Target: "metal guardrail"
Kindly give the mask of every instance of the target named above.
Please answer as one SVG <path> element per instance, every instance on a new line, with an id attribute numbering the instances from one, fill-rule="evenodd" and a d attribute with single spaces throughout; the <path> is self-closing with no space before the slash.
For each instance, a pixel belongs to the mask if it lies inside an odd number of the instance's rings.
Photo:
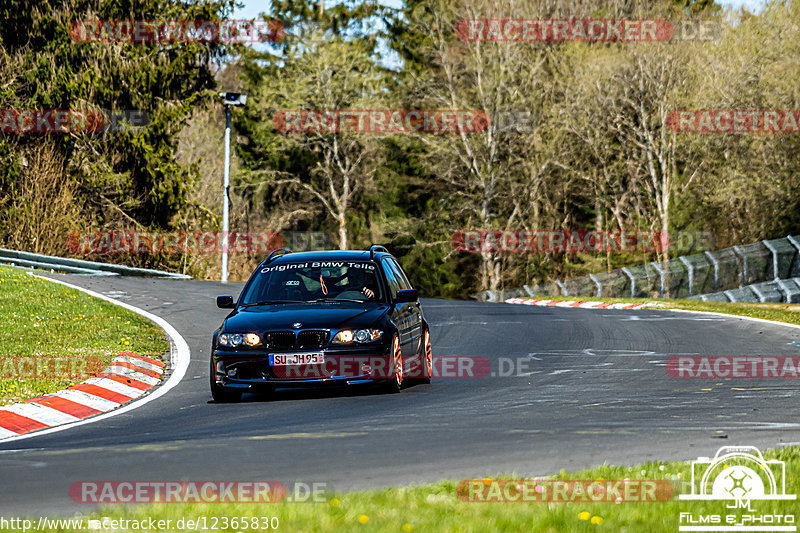
<path id="1" fill-rule="evenodd" d="M 769 302 L 800 303 L 800 277 L 785 279 L 780 279 L 748 285 L 741 288 L 691 297 L 690 299 L 709 301 L 765 303 Z"/>
<path id="2" fill-rule="evenodd" d="M 0 248 L 0 263 L 39 269 L 71 273 L 93 275 L 103 275 L 108 276 L 112 275 L 157 277 L 177 279 L 192 279 L 188 275 L 157 270 L 133 267 L 109 263 L 105 263 L 46 255 Z"/>
<path id="3" fill-rule="evenodd" d="M 565 280 L 560 280 L 542 285 L 496 291 L 484 291 L 473 296 L 478 300 L 500 302 L 513 297 L 631 297 L 654 298 L 669 296 L 675 298 L 719 299 L 723 301 L 746 301 L 795 302 L 797 290 L 791 280 L 800 278 L 800 235 L 782 238 L 674 258 L 664 263 L 656 262 Z"/>

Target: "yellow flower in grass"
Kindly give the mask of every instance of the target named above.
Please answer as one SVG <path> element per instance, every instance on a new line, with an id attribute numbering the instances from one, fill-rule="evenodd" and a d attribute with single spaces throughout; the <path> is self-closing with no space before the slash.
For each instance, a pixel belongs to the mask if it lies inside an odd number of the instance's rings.
<path id="1" fill-rule="evenodd" d="M 358 517 L 358 522 L 362 524 L 366 524 L 369 520 L 369 518 L 367 515 L 363 515 L 363 514 Z"/>
<path id="2" fill-rule="evenodd" d="M 599 516 L 593 516 L 591 519 L 591 523 L 597 525 L 599 525 L 603 523 L 603 518 Z"/>
<path id="3" fill-rule="evenodd" d="M 590 516 L 590 513 L 585 511 L 578 514 L 578 518 L 581 520 L 585 520 L 583 521 L 589 520 Z"/>

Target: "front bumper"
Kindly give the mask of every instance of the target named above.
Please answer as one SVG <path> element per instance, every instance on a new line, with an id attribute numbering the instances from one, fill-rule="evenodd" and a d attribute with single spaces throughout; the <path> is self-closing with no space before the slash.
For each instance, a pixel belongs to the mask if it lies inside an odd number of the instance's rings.
<path id="1" fill-rule="evenodd" d="M 212 363 L 214 370 L 214 379 L 217 386 L 243 391 L 254 390 L 267 387 L 301 387 L 369 383 L 387 379 L 391 373 L 391 344 L 378 344 L 377 345 L 332 347 L 304 350 L 281 350 L 269 351 L 261 350 L 235 351 L 215 349 L 212 353 Z M 269 353 L 275 354 L 294 353 L 322 353 L 325 357 L 324 365 L 316 364 L 285 366 L 271 366 L 269 360 Z"/>

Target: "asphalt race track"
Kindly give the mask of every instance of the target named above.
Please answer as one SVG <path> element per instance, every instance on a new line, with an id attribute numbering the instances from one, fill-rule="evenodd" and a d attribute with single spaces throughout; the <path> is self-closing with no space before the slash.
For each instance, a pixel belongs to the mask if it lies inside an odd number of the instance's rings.
<path id="1" fill-rule="evenodd" d="M 52 276 L 116 298 L 165 318 L 184 336 L 191 349 L 191 364 L 183 381 L 164 396 L 128 413 L 76 428 L 0 445 L 0 516 L 68 515 L 93 511 L 91 505 L 72 503 L 67 492 L 72 483 L 87 480 L 262 480 L 328 482 L 336 491 L 508 473 L 539 475 L 607 463 L 627 464 L 654 459 L 691 459 L 712 454 L 722 445 L 753 445 L 765 448 L 800 442 L 798 380 L 679 380 L 667 376 L 664 364 L 670 355 L 799 355 L 800 329 L 740 319 L 669 311 L 583 310 L 436 300 L 422 301 L 431 327 L 434 356 L 477 356 L 489 359 L 494 377 L 437 379 L 430 385 L 412 386 L 396 396 L 367 392 L 283 393 L 273 400 L 251 396 L 238 404 L 213 404 L 208 387 L 209 336 L 228 312 L 215 308 L 215 295 L 238 292 L 242 285 L 207 282 L 56 275 Z"/>

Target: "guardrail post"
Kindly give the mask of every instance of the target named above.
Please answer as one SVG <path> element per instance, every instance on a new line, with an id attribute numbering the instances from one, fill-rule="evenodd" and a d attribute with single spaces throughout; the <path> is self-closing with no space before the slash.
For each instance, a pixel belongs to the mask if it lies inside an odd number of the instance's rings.
<path id="1" fill-rule="evenodd" d="M 727 298 L 728 298 L 730 302 L 737 302 L 736 298 L 732 295 L 730 290 L 723 291 L 723 293 Z"/>
<path id="2" fill-rule="evenodd" d="M 765 246 L 771 252 L 773 259 L 773 268 L 774 280 L 779 279 L 778 268 L 778 253 L 776 249 L 766 240 L 762 241 Z"/>
<path id="3" fill-rule="evenodd" d="M 779 289 L 783 296 L 783 301 L 786 303 L 790 303 L 790 291 L 786 286 L 784 280 L 776 279 L 777 284 Z"/>
<path id="4" fill-rule="evenodd" d="M 736 254 L 740 256 L 743 260 L 742 269 L 742 277 L 741 286 L 743 287 L 747 285 L 747 257 L 738 245 L 732 246 L 732 248 Z"/>
<path id="5" fill-rule="evenodd" d="M 709 251 L 705 251 L 704 253 L 711 261 L 713 265 L 714 269 L 714 283 L 713 288 L 715 293 L 718 289 L 719 265 L 718 259 L 713 256 Z"/>
<path id="6" fill-rule="evenodd" d="M 762 303 L 766 302 L 766 300 L 765 296 L 760 292 L 756 286 L 756 284 L 751 284 L 750 287 L 759 299 L 759 302 Z"/>
<path id="7" fill-rule="evenodd" d="M 561 280 L 556 280 L 556 283 L 561 290 L 564 297 L 565 296 L 569 296 L 567 288 Z"/>
<path id="8" fill-rule="evenodd" d="M 602 284 L 594 274 L 589 274 L 589 278 L 594 282 L 597 288 L 597 298 L 602 297 Z"/>
<path id="9" fill-rule="evenodd" d="M 790 244 L 795 247 L 797 251 L 797 255 L 794 262 L 796 266 L 800 261 L 800 243 L 790 235 L 786 235 L 788 236 L 786 237 Z M 792 272 L 790 272 L 791 276 Z M 797 269 L 797 267 L 794 268 Z"/>
<path id="10" fill-rule="evenodd" d="M 629 271 L 627 267 L 623 267 L 621 270 L 628 276 L 631 282 L 631 290 L 630 292 L 631 296 L 629 297 L 633 298 L 635 294 L 635 287 L 636 283 L 635 278 L 630 271 Z"/>
<path id="11" fill-rule="evenodd" d="M 693 296 L 694 267 L 683 255 L 678 258 L 687 268 L 688 276 L 688 295 L 689 297 Z"/>
<path id="12" fill-rule="evenodd" d="M 533 297 L 535 296 L 533 292 L 528 285 L 523 285 L 523 288 L 529 297 Z"/>

